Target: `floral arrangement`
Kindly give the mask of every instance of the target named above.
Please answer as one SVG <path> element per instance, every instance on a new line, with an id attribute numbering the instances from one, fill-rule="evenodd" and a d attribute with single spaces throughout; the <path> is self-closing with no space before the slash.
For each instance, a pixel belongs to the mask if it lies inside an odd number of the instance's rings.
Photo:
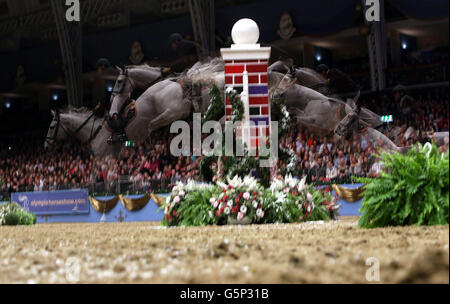
<path id="1" fill-rule="evenodd" d="M 264 218 L 265 212 L 262 207 L 263 199 L 263 193 L 261 187 L 255 179 L 247 176 L 242 179 L 236 175 L 233 179 L 229 179 L 227 184 L 219 181 L 217 184 L 221 192 L 218 198 L 212 197 L 209 201 L 215 209 L 215 217 L 226 217 L 225 221 L 233 221 L 242 222 L 244 219 L 252 223 L 258 223 Z"/>
<path id="2" fill-rule="evenodd" d="M 281 222 L 292 222 L 312 220 L 326 220 L 330 218 L 337 218 L 340 205 L 336 204 L 339 200 L 331 195 L 331 189 L 316 189 L 311 185 L 306 185 L 306 177 L 301 180 L 293 178 L 290 174 L 283 179 L 274 179 L 270 188 L 271 195 L 275 196 L 275 200 L 269 200 L 270 204 L 275 205 L 269 210 L 274 210 L 276 214 L 275 217 L 282 215 L 284 216 L 291 215 L 295 217 L 282 220 Z M 299 217 L 297 221 L 295 215 Z"/>
<path id="3" fill-rule="evenodd" d="M 175 186 L 163 207 L 165 214 L 163 225 L 170 226 L 191 226 L 239 224 L 288 223 L 321 220 L 328 220 L 337 216 L 338 207 L 336 198 L 332 197 L 330 192 L 317 189 L 305 183 L 305 179 L 297 180 L 288 175 L 284 180 L 278 179 L 274 180 L 271 187 L 265 189 L 252 177 L 247 176 L 243 178 L 236 176 L 232 178 L 228 178 L 224 181 L 219 181 L 214 185 L 198 184 L 192 181 L 185 185 L 180 183 Z"/>
<path id="4" fill-rule="evenodd" d="M 218 190 L 216 186 L 205 184 L 201 184 L 191 180 L 186 184 L 179 182 L 174 186 L 171 193 L 162 207 L 165 215 L 162 224 L 166 226 L 202 226 L 206 225 L 219 224 L 218 219 L 211 215 L 214 209 L 209 202 L 211 197 L 218 195 Z"/>

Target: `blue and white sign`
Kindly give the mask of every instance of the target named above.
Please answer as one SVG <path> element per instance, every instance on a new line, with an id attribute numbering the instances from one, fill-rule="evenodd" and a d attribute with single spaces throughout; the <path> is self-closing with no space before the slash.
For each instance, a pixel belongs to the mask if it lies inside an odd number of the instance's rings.
<path id="1" fill-rule="evenodd" d="M 70 214 L 87 214 L 90 210 L 90 206 L 87 189 L 80 190 L 75 190 L 44 192 L 13 193 L 12 194 L 11 200 L 21 205 L 24 209 L 37 215 Z"/>

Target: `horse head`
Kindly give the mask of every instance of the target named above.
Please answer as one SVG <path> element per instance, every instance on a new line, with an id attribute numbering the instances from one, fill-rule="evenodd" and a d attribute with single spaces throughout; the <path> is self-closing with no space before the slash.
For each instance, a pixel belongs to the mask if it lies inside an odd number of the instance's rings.
<path id="1" fill-rule="evenodd" d="M 356 103 L 359 98 L 359 92 L 355 99 L 348 99 L 345 108 L 346 115 L 339 123 L 334 129 L 334 133 L 340 136 L 343 136 L 348 139 L 351 138 L 353 131 L 359 127 L 359 123 L 360 119 L 359 118 L 361 107 Z"/>
<path id="2" fill-rule="evenodd" d="M 56 143 L 61 140 L 61 134 L 60 129 L 61 119 L 59 111 L 59 109 L 55 110 L 57 111 L 51 110 L 51 113 L 53 117 L 52 122 L 51 122 L 45 139 L 44 146 L 45 150 L 50 150 L 54 148 Z"/>
<path id="3" fill-rule="evenodd" d="M 111 95 L 111 106 L 109 116 L 111 118 L 118 116 L 122 108 L 129 100 L 133 89 L 131 81 L 128 75 L 128 71 L 126 67 L 120 68 L 116 66 L 120 73 L 117 79 Z"/>

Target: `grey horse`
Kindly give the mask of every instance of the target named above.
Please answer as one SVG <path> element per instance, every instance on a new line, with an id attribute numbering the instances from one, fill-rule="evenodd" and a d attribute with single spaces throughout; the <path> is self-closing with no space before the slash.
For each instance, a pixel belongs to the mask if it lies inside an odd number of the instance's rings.
<path id="1" fill-rule="evenodd" d="M 152 67 L 145 64 L 141 65 L 126 66 L 123 68 L 116 67 L 120 73 L 117 79 L 111 95 L 111 104 L 109 112 L 108 123 L 109 127 L 114 130 L 118 137 L 119 141 L 124 141 L 126 137 L 123 130 L 129 118 L 122 115 L 126 105 L 130 102 L 133 91 L 137 89 L 146 89 L 160 80 L 162 80 L 165 69 L 158 67 Z M 111 135 L 107 141 L 111 144 L 114 140 L 113 135 Z"/>
<path id="2" fill-rule="evenodd" d="M 120 152 L 121 146 L 120 144 L 108 145 L 106 141 L 110 135 L 110 131 L 106 129 L 105 119 L 101 119 L 95 116 L 93 112 L 85 108 L 75 109 L 70 107 L 60 113 L 58 112 L 52 111 L 53 119 L 50 125 L 45 141 L 44 146 L 47 151 L 55 147 L 60 143 L 68 139 L 75 139 L 82 143 L 87 145 L 92 153 L 96 156 L 105 156 L 111 154 L 116 155 Z"/>

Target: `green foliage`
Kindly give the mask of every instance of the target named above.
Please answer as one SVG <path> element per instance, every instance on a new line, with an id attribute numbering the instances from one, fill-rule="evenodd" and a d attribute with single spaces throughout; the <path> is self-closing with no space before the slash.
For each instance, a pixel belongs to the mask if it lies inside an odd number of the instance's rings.
<path id="1" fill-rule="evenodd" d="M 436 146 L 430 144 L 409 150 L 407 154 L 381 152 L 380 156 L 385 170 L 378 179 L 358 179 L 359 182 L 366 183 L 365 190 L 365 196 L 361 210 L 362 215 L 359 222 L 360 227 L 369 228 L 391 226 L 420 225 L 444 225 L 449 223 L 449 153 L 441 154 Z"/>
<path id="2" fill-rule="evenodd" d="M 203 117 L 203 122 L 201 123 L 204 123 L 208 121 L 219 121 L 225 114 L 225 106 L 222 99 L 220 91 L 216 85 L 214 85 L 210 90 L 209 95 L 210 93 L 210 100 L 211 102 L 209 107 Z"/>
<path id="3" fill-rule="evenodd" d="M 17 225 L 33 225 L 36 223 L 37 219 L 35 215 L 22 209 L 20 205 L 14 202 L 2 205 L 0 205 L 0 225 L 12 226 Z"/>
<path id="4" fill-rule="evenodd" d="M 272 100 L 271 105 L 271 112 L 277 117 L 278 125 L 278 138 L 281 138 L 289 132 L 291 126 L 290 119 L 290 115 L 285 104 L 285 102 L 284 98 L 277 98 Z"/>
<path id="5" fill-rule="evenodd" d="M 217 161 L 217 157 L 215 156 L 203 156 L 199 164 L 199 170 L 200 176 L 202 176 L 204 181 L 208 182 L 212 182 L 214 174 L 213 170 L 211 168 L 212 164 Z"/>
<path id="6" fill-rule="evenodd" d="M 244 105 L 240 98 L 239 94 L 234 90 L 229 90 L 227 93 L 227 97 L 230 101 L 231 107 L 232 105 L 232 110 L 231 114 L 232 118 L 231 120 L 233 123 L 242 121 L 244 118 Z"/>

